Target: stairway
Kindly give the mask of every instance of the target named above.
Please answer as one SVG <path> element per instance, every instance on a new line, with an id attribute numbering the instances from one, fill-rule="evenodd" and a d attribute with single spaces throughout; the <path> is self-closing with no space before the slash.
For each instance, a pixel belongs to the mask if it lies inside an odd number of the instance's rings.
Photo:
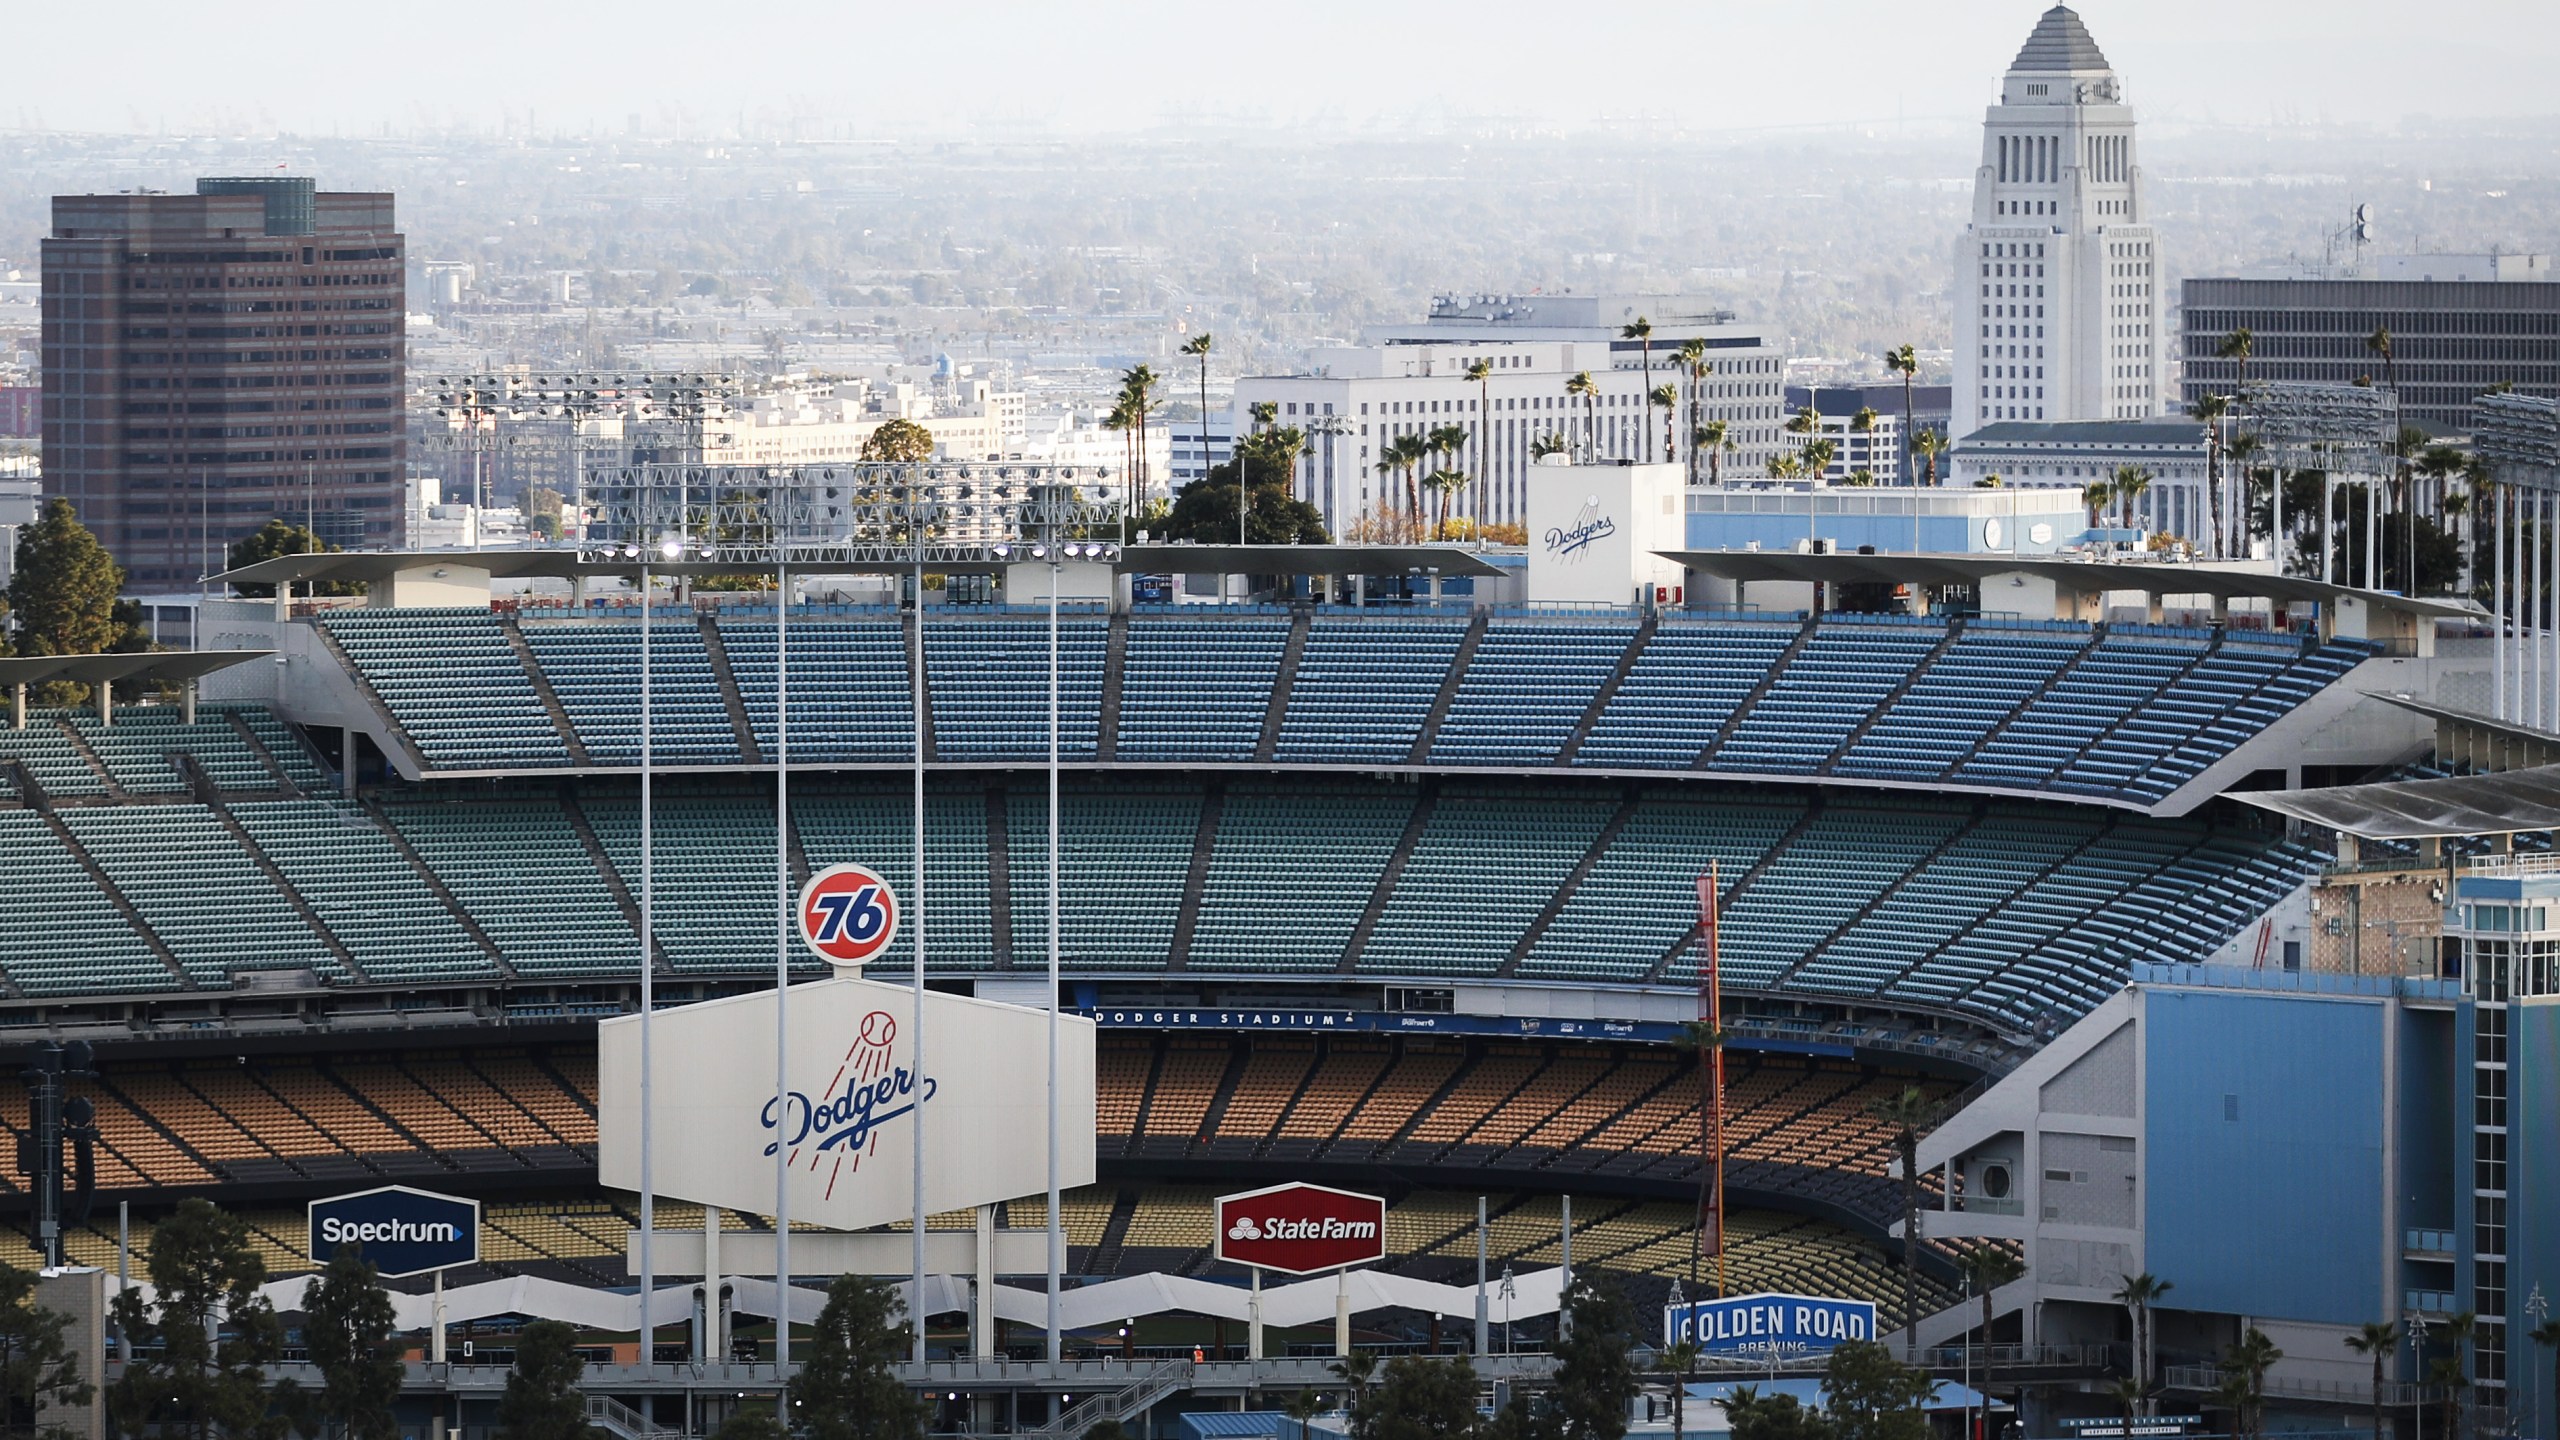
<path id="1" fill-rule="evenodd" d="M 1600 687 L 1564 745 L 1560 747 L 1556 760 L 1559 765 L 1571 764 L 1634 667 L 1658 627 L 1659 613 L 1648 610 L 1612 672 Z"/>
<path id="2" fill-rule="evenodd" d="M 525 671 L 535 694 L 542 704 L 572 762 L 581 767 L 594 763 L 543 668 L 527 642 L 517 618 L 512 614 L 503 614 L 499 621 L 500 628 Z"/>
<path id="3" fill-rule="evenodd" d="M 750 765 L 763 764 L 764 760 L 726 649 L 724 637 L 714 617 L 708 613 L 696 615 L 696 621 L 741 757 Z"/>
<path id="4" fill-rule="evenodd" d="M 1729 912 L 1734 901 L 1797 841 L 1824 811 L 1823 796 L 1813 796 L 1804 815 L 1770 846 L 1756 862 L 1723 889 L 1722 908 Z M 1702 939 L 1702 922 L 1693 925 L 1658 958 L 1645 977 L 1645 984 L 1659 984 L 1672 963 L 1685 951 L 1699 944 Z"/>
<path id="5" fill-rule="evenodd" d="M 1408 756 L 1408 763 L 1418 765 L 1426 763 L 1438 732 L 1446 717 L 1463 682 L 1465 674 L 1487 631 L 1489 619 L 1480 611 L 1471 620 Z"/>
<path id="6" fill-rule="evenodd" d="M 1311 621 L 1309 612 L 1302 609 L 1293 614 L 1289 632 L 1275 677 L 1256 749 L 1256 762 L 1267 763 L 1274 759 L 1297 674 L 1305 652 Z"/>
<path id="7" fill-rule="evenodd" d="M 1109 763 L 1116 759 L 1117 741 L 1125 675 L 1130 618 L 1125 614 L 1113 614 L 1107 622 L 1104 665 L 1098 711 L 1097 762 Z"/>
<path id="8" fill-rule="evenodd" d="M 1413 811 L 1394 851 L 1381 871 L 1372 895 L 1346 943 L 1336 972 L 1346 975 L 1355 973 L 1359 959 L 1394 890 L 1436 805 L 1438 786 L 1437 779 L 1427 778 L 1422 781 Z"/>
<path id="9" fill-rule="evenodd" d="M 608 891 L 613 896 L 634 937 L 643 933 L 643 922 L 639 906 L 579 804 L 574 791 L 564 783 L 558 791 L 558 804 L 589 855 Z M 651 962 L 661 974 L 672 968 L 655 934 L 650 933 Z"/>
<path id="10" fill-rule="evenodd" d="M 1758 703 L 1762 700 L 1801 653 L 1818 631 L 1819 617 L 1807 616 L 1797 634 L 1772 662 L 1766 674 L 1736 704 L 1716 733 L 1702 748 L 1689 767 L 1694 770 L 1706 770 L 1712 758 L 1740 727 Z"/>
<path id="11" fill-rule="evenodd" d="M 1963 622 L 1950 622 L 1947 633 L 1916 663 L 1905 677 L 1876 702 L 1816 769 L 1815 774 L 1829 775 L 1848 754 L 1891 713 L 1893 709 L 1949 650 L 1963 632 Z"/>
<path id="12" fill-rule="evenodd" d="M 1202 897 L 1214 850 L 1215 837 L 1222 813 L 1225 785 L 1221 779 L 1206 779 L 1201 811 L 1173 935 L 1168 949 L 1167 972 L 1178 973 L 1187 967 L 1188 954 L 1196 931 Z"/>
<path id="13" fill-rule="evenodd" d="M 1631 789 L 1538 915 L 1523 931 L 1521 937 L 1496 972 L 1496 978 L 1511 978 L 1620 833 L 1632 818 L 1640 802 L 1639 792 Z"/>
<path id="14" fill-rule="evenodd" d="M 2074 674 L 2098 649 L 2106 634 L 2106 627 L 2102 624 L 2095 628 L 2090 641 L 2067 662 L 2024 698 L 1999 722 L 1990 728 L 1948 766 L 1941 775 L 1951 777 L 1960 772 L 2010 729 L 2039 702 Z"/>

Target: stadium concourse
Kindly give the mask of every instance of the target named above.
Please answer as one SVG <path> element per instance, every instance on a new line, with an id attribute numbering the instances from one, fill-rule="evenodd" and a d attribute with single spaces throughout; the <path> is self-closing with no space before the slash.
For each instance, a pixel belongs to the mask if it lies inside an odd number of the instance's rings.
<path id="1" fill-rule="evenodd" d="M 1726 1287 L 1872 1300 L 1887 1327 L 1972 1317 L 1947 1240 L 1917 1246 L 1919 1314 L 1905 1315 L 1892 1101 L 1915 1092 L 1942 1119 L 2000 1088 L 2146 974 L 2163 983 L 2266 960 L 2332 857 L 2224 793 L 2355 774 L 2408 756 L 2424 722 L 2361 691 L 2433 687 L 2436 656 L 2217 601 L 2210 623 L 2154 623 L 2163 577 L 2134 575 L 2151 603 L 2091 620 L 1877 611 L 1408 605 L 1070 606 L 1061 625 L 1061 1002 L 1101 1024 L 1096 1184 L 1063 1197 L 1070 1281 L 1150 1274 L 1236 1279 L 1211 1256 L 1211 1195 L 1299 1177 L 1386 1194 L 1389 1272 L 1472 1285 L 1481 1233 L 1494 1268 L 1554 1265 L 1569 1196 L 1574 1263 L 1627 1275 L 1644 1304 L 1698 1281 L 1704 1092 L 1681 1026 L 1701 1013 L 1700 878 L 1715 873 L 1726 1028 Z M 641 960 L 640 625 L 632 606 L 558 594 L 471 603 L 440 581 L 433 603 L 215 601 L 206 628 L 259 659 L 188 682 L 183 703 L 22 707 L 0 741 L 0 1006 L 23 1037 L 95 1042 L 99 1209 L 70 1236 L 75 1260 L 115 1264 L 115 1205 L 129 1206 L 136 1247 L 176 1198 L 209 1193 L 251 1217 L 279 1273 L 306 1267 L 300 1204 L 373 1184 L 413 1183 L 485 1203 L 481 1279 L 518 1276 L 622 1287 L 634 1197 L 597 1187 L 596 1020 L 632 1011 Z M 1029 608 L 801 606 L 789 618 L 792 871 L 860 860 L 911 896 L 909 765 L 924 752 L 928 971 L 939 988 L 1025 1003 L 1044 999 L 1048 617 Z M 780 634 L 769 594 L 692 594 L 651 625 L 654 990 L 664 1006 L 771 985 Z M 1175 1314 L 1077 1337 L 1086 1352 L 1240 1352 L 1237 1326 Z M 1952 1156 L 1922 1176 L 1928 1210 L 2018 1213 Z M 1462 1344 L 1435 1314 L 1367 1315 L 1364 1343 Z M 1985 1343 L 2045 1340 L 2006 1293 Z M 897 982 L 914 963 L 905 931 L 872 971 Z M 660 1230 L 704 1225 L 702 1209 L 662 1200 Z M 936 1354 L 965 1352 L 956 1316 L 936 1316 Z M 1037 1197 L 1003 1207 L 1009 1227 L 1047 1223 Z"/>

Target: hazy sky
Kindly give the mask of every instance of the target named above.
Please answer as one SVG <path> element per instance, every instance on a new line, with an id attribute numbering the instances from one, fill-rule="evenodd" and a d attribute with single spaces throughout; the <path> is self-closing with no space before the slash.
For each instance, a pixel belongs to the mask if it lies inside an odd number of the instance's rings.
<path id="1" fill-rule="evenodd" d="M 758 0 L 433 5 L 137 0 L 113 5 L 22 0 L 0 11 L 8 58 L 0 127 L 130 131 L 355 133 L 429 125 L 620 129 L 635 114 L 653 131 L 716 134 L 747 115 L 878 133 L 964 133 L 987 124 L 1087 132 L 1159 127 L 1195 114 L 1353 125 L 1445 114 L 1568 128 L 1645 115 L 1704 130 L 1976 115 L 2042 8 L 2032 0 L 1710 0 L 1633 4 L 1516 0 L 1217 3 L 937 0 L 821 4 Z M 2550 0 L 2090 0 L 2079 9 L 2147 119 L 2198 124 L 2555 114 L 2560 32 Z"/>

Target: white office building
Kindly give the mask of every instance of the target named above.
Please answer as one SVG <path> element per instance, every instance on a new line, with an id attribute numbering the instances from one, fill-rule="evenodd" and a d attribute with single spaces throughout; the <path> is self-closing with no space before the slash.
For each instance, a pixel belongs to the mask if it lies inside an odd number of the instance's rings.
<path id="1" fill-rule="evenodd" d="M 2165 395 L 2162 287 L 2135 144 L 2135 118 L 2118 77 L 2075 12 L 2058 4 L 2043 15 L 2003 80 L 1999 102 L 1987 110 L 1971 220 L 1955 250 L 1955 439 L 1987 423 L 2008 421 L 2140 420 L 2161 413 Z"/>
<path id="2" fill-rule="evenodd" d="M 1972 488 L 1995 476 L 2005 488 L 2083 491 L 2094 481 L 2113 483 L 2120 470 L 2130 467 L 2148 476 L 2148 487 L 2132 499 L 2131 514 L 2136 529 L 2175 535 L 2201 545 L 2213 534 L 2209 503 L 2209 451 L 2204 423 L 2176 416 L 2157 416 L 2142 420 L 2062 422 L 1989 422 L 1956 441 L 1947 459 L 1947 484 Z M 2121 502 L 2111 502 L 2104 513 L 2111 526 L 2125 513 Z"/>
<path id="3" fill-rule="evenodd" d="M 1307 373 L 1239 378 L 1233 414 L 1245 417 L 1257 401 L 1277 405 L 1276 424 L 1308 432 L 1298 492 L 1321 510 L 1335 535 L 1405 486 L 1402 478 L 1378 473 L 1378 458 L 1392 439 L 1455 425 L 1470 432 L 1467 450 L 1444 461 L 1450 469 L 1485 478 L 1483 495 L 1472 485 L 1452 502 L 1449 514 L 1500 524 L 1524 524 L 1539 474 L 1530 461 L 1541 438 L 1558 438 L 1577 459 L 1610 460 L 1688 462 L 1690 382 L 1679 373 L 1677 351 L 1692 336 L 1704 342 L 1711 370 L 1698 389 L 1699 422 L 1724 421 L 1727 449 L 1698 461 L 1698 477 L 1759 475 L 1783 441 L 1785 347 L 1781 337 L 1690 296 L 1536 296 L 1442 297 L 1424 322 L 1369 328 L 1360 346 L 1317 351 Z M 1621 332 L 1640 317 L 1650 323 L 1650 384 L 1681 387 L 1677 413 L 1647 406 L 1647 345 Z M 1588 399 L 1567 393 L 1567 381 L 1587 371 L 1595 391 Z M 1482 382 L 1466 378 L 1478 360 L 1488 367 Z"/>

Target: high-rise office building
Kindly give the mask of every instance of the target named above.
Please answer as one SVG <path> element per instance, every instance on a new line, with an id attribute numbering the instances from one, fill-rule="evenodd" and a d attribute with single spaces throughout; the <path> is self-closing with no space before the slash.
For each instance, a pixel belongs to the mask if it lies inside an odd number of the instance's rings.
<path id="1" fill-rule="evenodd" d="M 2238 361 L 2219 356 L 2227 337 L 2243 327 L 2252 333 L 2247 375 L 2251 381 L 2397 384 L 2403 419 L 2438 433 L 2469 433 L 2476 398 L 2505 382 L 2524 394 L 2560 396 L 2560 286 L 2545 255 L 2388 255 L 2337 268 L 2309 267 L 2242 276 L 2186 279 L 2181 286 L 2182 386 L 2189 403 L 2206 393 L 2231 394 L 2240 378 Z M 2392 332 L 2389 363 L 2371 342 L 2377 329 Z"/>
<path id="2" fill-rule="evenodd" d="M 403 533 L 405 253 L 389 194 L 319 192 L 309 177 L 203 178 L 193 193 L 56 196 L 51 235 L 42 242 L 43 440 L 48 491 L 67 497 L 127 571 L 127 589 L 145 593 L 192 586 L 239 537 L 280 516 L 344 547 L 397 545 Z"/>
<path id="3" fill-rule="evenodd" d="M 1956 249 L 1954 439 L 1990 422 L 2140 419 L 2159 413 L 2163 403 L 2161 284 L 2135 144 L 2135 116 L 2118 77 L 2075 12 L 2059 4 L 2044 13 L 2003 79 L 1999 102 L 1987 110 L 1971 220 Z"/>

